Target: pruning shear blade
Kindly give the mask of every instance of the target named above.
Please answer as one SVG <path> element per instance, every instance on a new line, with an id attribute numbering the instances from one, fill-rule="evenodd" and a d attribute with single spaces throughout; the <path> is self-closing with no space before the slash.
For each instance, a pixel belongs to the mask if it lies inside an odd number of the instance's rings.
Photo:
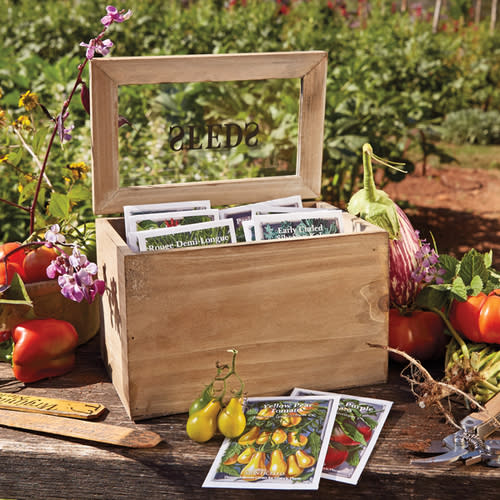
<path id="1" fill-rule="evenodd" d="M 483 412 L 470 414 L 460 421 L 461 430 L 447 436 L 441 441 L 432 441 L 424 453 L 438 454 L 431 457 L 411 459 L 411 463 L 416 465 L 437 464 L 449 464 L 460 459 L 467 465 L 483 462 L 492 467 L 500 467 L 500 439 L 484 439 L 498 429 L 498 420 L 500 416 L 500 393 L 487 403 L 488 416 Z"/>
<path id="2" fill-rule="evenodd" d="M 412 459 L 411 463 L 416 465 L 439 464 L 448 464 L 456 461 L 469 451 L 463 448 L 459 448 L 454 450 L 449 450 L 445 453 L 436 456 L 424 458 Z"/>

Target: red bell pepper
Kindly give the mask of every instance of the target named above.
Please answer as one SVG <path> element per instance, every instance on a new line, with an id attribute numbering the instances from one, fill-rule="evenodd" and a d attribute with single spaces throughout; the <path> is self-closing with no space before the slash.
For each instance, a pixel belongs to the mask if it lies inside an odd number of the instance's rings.
<path id="1" fill-rule="evenodd" d="M 33 319 L 21 323 L 16 326 L 12 335 L 14 346 L 12 361 L 14 376 L 19 380 L 26 383 L 33 382 L 46 378 L 61 375 L 71 371 L 75 362 L 75 352 L 78 342 L 78 335 L 73 325 L 66 321 L 54 319 Z"/>
<path id="2" fill-rule="evenodd" d="M 473 342 L 480 343 L 496 343 L 500 344 L 500 289 L 495 289 L 488 295 L 482 292 L 475 296 L 470 296 L 466 301 L 462 302 L 454 301 L 450 314 L 450 321 L 453 327 L 457 330 L 465 337 Z"/>

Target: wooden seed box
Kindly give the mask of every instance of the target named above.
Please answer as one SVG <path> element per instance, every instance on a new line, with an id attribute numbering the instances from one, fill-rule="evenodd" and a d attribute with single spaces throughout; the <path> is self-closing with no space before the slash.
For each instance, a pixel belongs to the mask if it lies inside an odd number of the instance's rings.
<path id="1" fill-rule="evenodd" d="M 126 244 L 123 218 L 98 218 L 96 223 L 99 272 L 108 287 L 102 301 L 102 352 L 110 377 L 131 419 L 138 420 L 186 411 L 215 373 L 215 361 L 230 362 L 229 348 L 239 349 L 237 365 L 248 395 L 286 395 L 295 386 L 329 390 L 386 381 L 388 362 L 386 351 L 367 347 L 367 342 L 388 344 L 388 239 L 386 231 L 344 213 L 345 234 L 330 236 L 140 253 L 133 253 Z M 93 59 L 91 63 L 91 118 L 92 122 L 94 211 L 101 215 L 123 212 L 123 205 L 203 199 L 211 199 L 212 205 L 241 204 L 299 194 L 305 199 L 317 198 L 320 192 L 326 71 L 326 52 L 304 52 Z M 265 178 L 152 186 L 120 187 L 118 172 L 118 85 L 205 81 L 254 80 L 267 78 L 301 78 L 301 96 L 297 175 Z"/>

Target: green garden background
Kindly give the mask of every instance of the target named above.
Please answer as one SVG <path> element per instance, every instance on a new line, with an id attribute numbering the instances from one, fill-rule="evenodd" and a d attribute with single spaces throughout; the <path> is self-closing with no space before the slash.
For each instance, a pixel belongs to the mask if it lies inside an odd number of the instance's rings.
<path id="1" fill-rule="evenodd" d="M 310 50 L 328 51 L 328 72 L 323 155 L 323 199 L 342 206 L 361 182 L 361 144 L 370 141 L 377 155 L 406 163 L 410 175 L 416 163 L 453 160 L 446 144 L 500 145 L 500 27 L 492 29 L 486 1 L 481 19 L 475 18 L 473 0 L 453 0 L 441 13 L 440 23 L 433 29 L 433 2 L 349 1 L 306 0 L 290 2 L 269 0 L 225 1 L 170 1 L 150 0 L 115 4 L 119 8 L 132 9 L 133 15 L 126 23 L 114 24 L 106 35 L 114 42 L 112 56 L 135 56 Z M 70 91 L 86 50 L 78 45 L 96 36 L 101 30 L 100 18 L 105 14 L 106 4 L 93 0 L 47 0 L 43 2 L 0 0 L 0 178 L 0 198 L 24 204 L 31 197 L 38 170 L 34 156 L 43 157 L 51 124 L 48 115 L 56 116 Z M 71 104 L 69 122 L 73 123 L 72 140 L 52 150 L 37 216 L 39 226 L 63 219 L 79 223 L 92 220 L 90 177 L 87 167 L 91 167 L 90 124 L 77 95 Z M 126 117 L 132 125 L 124 127 L 128 172 L 146 183 L 157 181 L 154 159 L 148 161 L 145 146 L 160 139 L 151 123 L 155 121 L 154 109 L 161 105 L 156 98 L 150 109 L 134 97 L 132 88 Z M 295 111 L 294 103 L 286 104 L 285 88 L 273 85 L 259 95 L 255 108 L 264 109 L 269 96 L 285 104 L 272 118 L 261 116 L 272 124 L 283 151 L 288 149 L 295 136 L 289 118 Z M 29 232 L 27 213 L 3 203 L 0 212 L 1 241 L 24 240 Z M 19 127 L 16 135 L 11 124 L 27 111 L 19 106 L 19 97 L 28 90 L 35 92 L 48 113 L 36 109 L 32 129 Z M 228 167 L 206 162 L 203 176 L 215 179 Z M 178 101 L 187 102 L 198 97 L 196 85 L 174 95 Z M 177 165 L 187 180 L 199 175 L 190 164 Z M 385 172 L 379 176 L 382 184 L 399 180 L 402 175 Z M 29 143 L 32 154 L 19 144 L 21 139 Z M 236 166 L 241 157 L 227 160 Z M 87 68 L 83 79 L 88 82 Z"/>

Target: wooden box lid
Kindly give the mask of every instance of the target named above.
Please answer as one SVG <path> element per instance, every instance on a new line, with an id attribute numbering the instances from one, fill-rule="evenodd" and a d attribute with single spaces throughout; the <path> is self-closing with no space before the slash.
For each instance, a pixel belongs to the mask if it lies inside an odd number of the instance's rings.
<path id="1" fill-rule="evenodd" d="M 93 206 L 95 214 L 104 215 L 123 212 L 123 205 L 204 199 L 210 199 L 213 205 L 238 204 L 299 194 L 303 199 L 316 199 L 320 196 L 327 61 L 327 53 L 323 51 L 307 51 L 303 52 L 291 52 L 228 54 L 101 58 L 90 61 L 91 122 L 93 167 Z M 167 184 L 120 187 L 118 143 L 118 89 L 119 85 L 197 82 L 213 82 L 272 79 L 301 78 L 296 169 L 295 175 Z"/>

